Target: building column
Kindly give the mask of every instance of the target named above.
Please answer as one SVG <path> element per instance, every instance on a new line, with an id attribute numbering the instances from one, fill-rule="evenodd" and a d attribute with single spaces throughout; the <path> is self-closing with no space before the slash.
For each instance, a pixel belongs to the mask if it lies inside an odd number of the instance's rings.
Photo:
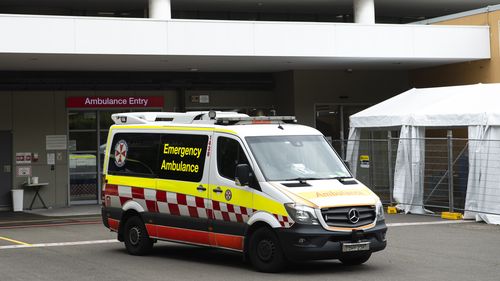
<path id="1" fill-rule="evenodd" d="M 354 14 L 354 23 L 369 24 L 375 24 L 375 8 L 374 1 L 376 0 L 353 0 Z"/>
<path id="2" fill-rule="evenodd" d="M 167 20 L 171 19 L 171 1 L 169 0 L 149 0 L 149 16 L 150 18 Z"/>

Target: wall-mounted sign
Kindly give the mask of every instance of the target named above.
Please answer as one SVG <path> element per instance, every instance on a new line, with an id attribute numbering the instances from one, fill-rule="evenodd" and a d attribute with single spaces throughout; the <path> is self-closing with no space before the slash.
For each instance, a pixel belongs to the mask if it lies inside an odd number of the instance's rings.
<path id="1" fill-rule="evenodd" d="M 210 98 L 208 94 L 203 94 L 199 95 L 192 95 L 190 98 L 192 103 L 208 103 L 210 102 Z"/>
<path id="2" fill-rule="evenodd" d="M 209 95 L 200 95 L 199 98 L 199 102 L 202 103 L 209 103 L 210 99 L 209 100 Z"/>
<path id="3" fill-rule="evenodd" d="M 164 98 L 160 96 L 133 97 L 129 96 L 119 96 L 115 97 L 67 97 L 66 104 L 67 108 L 151 108 L 153 107 L 160 108 L 164 106 Z"/>
<path id="4" fill-rule="evenodd" d="M 16 164 L 31 164 L 32 160 L 32 156 L 31 152 L 17 152 L 16 155 Z"/>
<path id="5" fill-rule="evenodd" d="M 46 135 L 46 150 L 66 150 L 67 148 L 67 136 L 65 135 Z"/>
<path id="6" fill-rule="evenodd" d="M 363 168 L 370 168 L 370 157 L 367 155 L 360 155 L 360 167 Z"/>
<path id="7" fill-rule="evenodd" d="M 31 166 L 20 166 L 16 167 L 16 175 L 19 177 L 31 176 L 32 172 L 32 170 Z"/>
<path id="8" fill-rule="evenodd" d="M 47 153 L 47 164 L 50 165 L 55 165 L 55 153 Z"/>

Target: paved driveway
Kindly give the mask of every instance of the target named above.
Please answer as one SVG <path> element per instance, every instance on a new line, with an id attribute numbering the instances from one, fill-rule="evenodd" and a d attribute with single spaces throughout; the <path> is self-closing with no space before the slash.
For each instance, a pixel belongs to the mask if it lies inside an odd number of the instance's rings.
<path id="1" fill-rule="evenodd" d="M 381 280 L 427 280 L 491 280 L 500 281 L 500 227 L 471 222 L 457 223 L 432 217 L 406 215 L 386 215 L 389 226 L 387 250 L 374 254 L 366 264 L 354 267 L 343 266 L 339 261 L 321 261 L 292 264 L 286 272 L 278 274 L 265 274 L 256 272 L 235 253 L 163 242 L 156 244 L 153 253 L 146 257 L 129 256 L 125 251 L 123 244 L 116 241 L 115 236 L 97 222 L 87 221 L 83 224 L 63 223 L 55 225 L 18 228 L 0 228 L 0 280 L 4 281 L 85 280 L 204 280 L 288 280 L 367 280 L 372 281 Z"/>

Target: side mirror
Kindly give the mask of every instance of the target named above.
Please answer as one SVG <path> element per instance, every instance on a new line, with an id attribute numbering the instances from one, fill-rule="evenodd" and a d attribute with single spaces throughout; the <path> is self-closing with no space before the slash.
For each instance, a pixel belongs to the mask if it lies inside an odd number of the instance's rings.
<path id="1" fill-rule="evenodd" d="M 248 164 L 239 164 L 236 166 L 235 175 L 235 182 L 237 186 L 248 186 L 250 181 L 250 175 L 251 173 L 250 168 Z"/>

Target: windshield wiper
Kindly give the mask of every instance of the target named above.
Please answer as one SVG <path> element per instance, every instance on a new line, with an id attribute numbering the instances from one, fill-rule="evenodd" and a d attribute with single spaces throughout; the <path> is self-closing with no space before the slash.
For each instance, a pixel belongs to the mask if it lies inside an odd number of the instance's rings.
<path id="1" fill-rule="evenodd" d="M 343 180 L 352 179 L 354 178 L 351 176 L 337 176 L 339 177 L 335 177 L 331 179 L 336 179 L 340 182 L 342 183 L 345 181 Z"/>
<path id="2" fill-rule="evenodd" d="M 338 177 L 333 177 L 329 179 L 335 179 L 339 180 L 350 179 L 354 177 L 351 176 L 336 176 Z"/>
<path id="3" fill-rule="evenodd" d="M 298 178 L 285 179 L 282 181 L 299 181 L 301 183 L 306 183 L 307 180 L 317 180 L 320 178 L 314 178 L 308 177 L 310 178 L 304 177 L 296 177 Z"/>
<path id="4" fill-rule="evenodd" d="M 306 181 L 311 180 L 324 180 L 335 179 L 341 181 L 345 180 L 346 179 L 351 179 L 354 177 L 348 176 L 338 176 L 336 177 L 327 177 L 323 178 L 305 177 L 300 177 L 288 179 L 284 179 L 283 181 L 298 181 L 301 183 L 306 183 Z"/>

